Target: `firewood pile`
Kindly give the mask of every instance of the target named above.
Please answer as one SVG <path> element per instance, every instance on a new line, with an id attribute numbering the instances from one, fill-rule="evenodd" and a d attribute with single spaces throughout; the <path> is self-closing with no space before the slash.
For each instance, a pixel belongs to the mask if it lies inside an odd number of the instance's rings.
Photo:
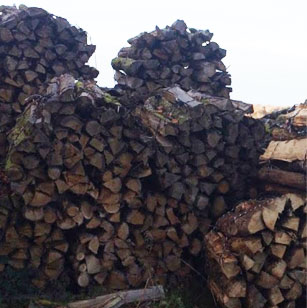
<path id="1" fill-rule="evenodd" d="M 206 235 L 205 240 L 206 244 L 207 264 L 206 271 L 209 277 L 208 285 L 221 307 L 234 308 L 244 307 L 248 308 L 279 307 L 303 307 L 302 296 L 306 289 L 306 242 L 307 234 L 306 219 L 307 209 L 305 196 L 289 193 L 282 196 L 258 201 L 254 200 L 243 202 L 236 207 L 234 212 L 227 213 L 217 221 L 216 228 Z"/>
<path id="2" fill-rule="evenodd" d="M 37 275 L 32 282 L 41 288 L 49 279 L 57 279 L 69 261 L 73 266 L 78 284 L 85 287 L 94 279 L 101 283 L 105 274 L 110 271 L 110 285 L 118 272 L 110 270 L 115 268 L 133 268 L 136 258 L 132 256 L 132 251 L 138 252 L 134 242 L 127 240 L 135 234 L 140 234 L 146 217 L 140 208 L 143 203 L 142 196 L 141 178 L 148 176 L 151 172 L 147 162 L 148 157 L 151 153 L 146 131 L 138 128 L 136 122 L 131 119 L 116 100 L 102 91 L 92 82 L 76 83 L 73 77 L 67 74 L 54 79 L 47 89 L 47 96 L 33 97 L 33 102 L 28 105 L 9 134 L 8 138 L 10 145 L 6 163 L 6 170 L 13 192 L 20 197 L 13 212 L 9 211 L 6 224 L 0 226 L 4 235 L 0 254 L 9 256 L 8 264 L 16 268 L 28 266 L 37 270 Z M 115 288 L 128 285 L 115 280 Z M 1 212 L 1 221 L 5 222 L 4 216 Z"/>
<path id="3" fill-rule="evenodd" d="M 103 90 L 92 80 L 98 72 L 85 64 L 96 48 L 87 44 L 87 33 L 70 25 L 65 19 L 54 16 L 38 8 L 17 8 L 3 7 L 0 16 L 0 101 L 0 153 L 5 159 L 5 174 L 0 169 L 0 273 L 8 266 L 18 269 L 30 269 L 33 284 L 40 288 L 64 275 L 81 288 L 99 284 L 111 289 L 124 289 L 159 283 L 176 282 L 189 274 L 194 263 L 206 248 L 210 289 L 222 306 L 236 308 L 256 302 L 257 307 L 293 307 L 305 284 L 303 262 L 306 252 L 304 241 L 306 237 L 306 204 L 298 192 L 302 192 L 306 154 L 297 144 L 304 142 L 305 105 L 300 106 L 290 114 L 280 113 L 278 118 L 269 120 L 282 132 L 277 139 L 272 129 L 273 140 L 262 157 L 263 167 L 258 173 L 258 163 L 267 135 L 262 121 L 249 117 L 253 110 L 252 105 L 229 99 L 230 76 L 221 60 L 227 52 L 211 41 L 212 35 L 209 31 L 189 29 L 183 21 L 176 21 L 172 26 L 142 34 L 128 41 L 131 46 L 122 49 L 112 62 L 117 83 L 115 89 Z M 287 194 L 268 200 L 243 202 L 232 212 L 227 212 L 240 200 L 257 197 L 256 182 L 260 179 L 274 187 L 270 190 Z M 286 179 L 281 183 L 280 177 L 267 175 L 273 170 L 287 172 Z M 281 157 L 279 147 L 289 152 L 290 146 L 295 149 L 293 156 Z"/>
<path id="4" fill-rule="evenodd" d="M 161 91 L 156 95 L 146 100 L 144 104 L 136 108 L 135 113 L 146 127 L 152 132 L 159 145 L 154 162 L 154 169 L 159 181 L 159 191 L 164 191 L 168 197 L 185 203 L 204 213 L 211 218 L 216 218 L 222 215 L 226 210 L 231 208 L 232 201 L 249 197 L 249 193 L 254 194 L 248 189 L 252 186 L 251 179 L 257 175 L 257 160 L 262 149 L 265 131 L 262 123 L 250 117 L 246 117 L 245 113 L 252 113 L 252 106 L 245 103 L 224 98 L 214 97 L 191 90 L 187 92 L 176 86 Z"/>
<path id="5" fill-rule="evenodd" d="M 128 42 L 131 46 L 122 48 L 118 53 L 118 57 L 112 60 L 112 67 L 116 70 L 115 79 L 118 82 L 117 89 L 123 91 L 125 103 L 143 103 L 152 93 L 158 89 L 172 86 L 176 84 L 186 91 L 193 89 L 200 92 L 215 96 L 229 98 L 231 80 L 225 66 L 221 60 L 226 56 L 226 50 L 220 48 L 218 44 L 211 41 L 213 34 L 208 31 L 198 30 L 189 27 L 181 20 L 177 20 L 172 26 L 161 29 L 157 27 L 155 31 L 149 33 L 145 32 L 136 37 L 129 39 Z M 128 95 L 129 100 L 125 99 Z"/>
<path id="6" fill-rule="evenodd" d="M 6 162 L 6 171 L 9 178 L 13 195 L 0 213 L 3 238 L 0 247 L 0 255 L 7 257 L 7 264 L 15 268 L 35 268 L 34 285 L 41 287 L 67 271 L 82 288 L 97 282 L 115 290 L 143 285 L 147 281 L 170 282 L 190 273 L 190 267 L 185 263 L 200 255 L 203 247 L 202 239 L 210 227 L 210 223 L 232 206 L 227 200 L 241 198 L 252 174 L 256 175 L 256 167 L 261 141 L 259 137 L 265 133 L 261 122 L 243 115 L 251 109 L 250 105 L 224 98 L 211 97 L 194 91 L 187 93 L 177 87 L 169 88 L 150 98 L 143 105 L 133 110 L 126 109 L 115 98 L 103 91 L 92 82 L 77 82 L 68 74 L 52 80 L 45 96 L 32 96 L 32 100 L 18 119 L 8 137 L 10 147 Z"/>
<path id="7" fill-rule="evenodd" d="M 266 123 L 270 130 L 272 140 L 267 147 L 265 152 L 260 158 L 263 167 L 259 171 L 259 178 L 264 184 L 264 189 L 269 192 L 278 192 L 282 193 L 291 192 L 306 192 L 306 182 L 307 184 L 306 173 L 307 145 L 307 101 L 290 109 L 267 116 Z"/>
<path id="8" fill-rule="evenodd" d="M 95 50 L 95 45 L 87 45 L 87 32 L 70 25 L 66 19 L 58 17 L 48 13 L 43 9 L 32 7 L 28 8 L 24 6 L 20 9 L 13 7 L 2 6 L 0 14 L 0 133 L 0 156 L 5 156 L 6 132 L 14 125 L 16 116 L 22 112 L 26 103 L 26 98 L 30 95 L 39 93 L 39 89 L 42 84 L 54 77 L 68 72 L 76 78 L 82 77 L 86 79 L 94 78 L 98 75 L 98 71 L 86 65 L 90 57 Z"/>

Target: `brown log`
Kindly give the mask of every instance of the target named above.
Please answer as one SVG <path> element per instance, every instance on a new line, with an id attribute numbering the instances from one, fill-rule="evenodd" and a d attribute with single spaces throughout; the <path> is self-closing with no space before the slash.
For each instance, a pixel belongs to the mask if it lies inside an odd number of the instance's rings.
<path id="1" fill-rule="evenodd" d="M 279 281 L 277 278 L 271 275 L 264 271 L 261 271 L 261 272 L 256 282 L 256 284 L 262 288 L 266 289 L 270 289 L 278 285 Z"/>
<path id="2" fill-rule="evenodd" d="M 291 280 L 287 274 L 285 274 L 281 280 L 279 284 L 279 287 L 282 289 L 291 289 L 292 285 L 293 287 L 294 281 L 292 279 Z"/>
<path id="3" fill-rule="evenodd" d="M 142 225 L 144 222 L 145 217 L 144 216 L 142 213 L 136 210 L 132 210 L 128 215 L 127 218 L 127 222 L 134 225 Z"/>
<path id="4" fill-rule="evenodd" d="M 284 296 L 285 298 L 286 299 L 292 301 L 290 300 L 295 300 L 299 298 L 301 296 L 302 292 L 302 287 L 300 283 L 299 282 L 295 282 L 291 288 L 291 289 L 286 291 Z"/>
<path id="5" fill-rule="evenodd" d="M 296 247 L 291 249 L 290 254 L 287 259 L 287 266 L 291 269 L 293 269 L 297 267 L 302 264 L 305 260 L 305 255 L 304 248 L 303 248 Z"/>
<path id="6" fill-rule="evenodd" d="M 268 292 L 268 300 L 271 305 L 277 305 L 283 302 L 284 300 L 284 298 L 280 290 L 276 285 L 275 287 L 271 288 Z"/>
<path id="7" fill-rule="evenodd" d="M 247 307 L 250 308 L 263 308 L 265 305 L 267 301 L 263 295 L 261 293 L 254 285 L 252 285 L 248 288 L 247 295 Z"/>
<path id="8" fill-rule="evenodd" d="M 239 253 L 244 253 L 250 256 L 253 256 L 258 252 L 263 250 L 263 248 L 261 240 L 257 237 L 234 237 L 229 240 L 229 244 L 232 251 Z"/>
<path id="9" fill-rule="evenodd" d="M 276 169 L 273 169 L 261 168 L 258 174 L 259 179 L 273 183 L 291 187 L 298 189 L 303 190 L 305 189 L 306 181 L 306 176 L 302 174 L 298 173 L 280 170 Z"/>
<path id="10" fill-rule="evenodd" d="M 259 274 L 263 267 L 267 257 L 267 253 L 265 252 L 258 252 L 253 258 L 255 262 L 255 263 L 251 270 L 253 272 Z"/>
<path id="11" fill-rule="evenodd" d="M 292 230 L 297 232 L 299 228 L 300 219 L 297 217 L 289 217 L 291 218 L 287 218 L 285 222 L 282 223 L 282 226 L 287 229 Z"/>
<path id="12" fill-rule="evenodd" d="M 287 265 L 285 261 L 281 259 L 282 260 L 278 260 L 270 264 L 267 270 L 269 273 L 276 277 L 280 279 L 283 277 L 286 270 Z"/>
<path id="13" fill-rule="evenodd" d="M 254 208 L 255 210 L 246 211 L 246 215 L 241 215 L 240 211 L 238 214 L 239 218 L 235 219 L 233 215 L 225 215 L 219 222 L 219 226 L 223 233 L 231 235 L 246 235 L 253 234 L 264 229 L 265 227 L 262 218 L 262 213 L 261 209 Z"/>
<path id="14" fill-rule="evenodd" d="M 208 251 L 208 253 L 220 266 L 221 270 L 226 277 L 229 278 L 235 277 L 240 272 L 240 268 L 239 268 L 237 259 L 226 249 L 224 249 L 225 245 L 225 239 L 223 235 L 222 234 L 208 233 L 205 238 L 206 238 L 206 243 Z"/>
<path id="15" fill-rule="evenodd" d="M 254 266 L 255 262 L 253 259 L 248 256 L 244 254 L 241 258 L 241 262 L 245 270 L 247 271 L 249 270 Z"/>
<path id="16" fill-rule="evenodd" d="M 284 255 L 286 251 L 287 247 L 286 245 L 277 244 L 274 244 L 270 245 L 271 254 L 279 258 L 283 258 Z"/>
<path id="17" fill-rule="evenodd" d="M 214 296 L 218 301 L 220 303 L 224 306 L 222 307 L 231 308 L 241 308 L 242 306 L 240 300 L 237 298 L 231 298 L 226 295 L 213 280 L 209 280 L 208 283 L 210 290 L 212 290 Z"/>
<path id="18" fill-rule="evenodd" d="M 265 183 L 263 190 L 269 193 L 270 192 L 272 192 L 282 194 L 292 193 L 297 194 L 301 193 L 301 190 L 295 189 L 296 188 L 291 188 L 286 186 L 282 186 L 277 184 L 273 184 Z"/>
<path id="19" fill-rule="evenodd" d="M 280 244 L 286 245 L 290 245 L 291 241 L 293 240 L 289 234 L 285 232 L 281 231 L 277 231 L 276 233 L 275 231 L 274 241 L 275 243 Z"/>

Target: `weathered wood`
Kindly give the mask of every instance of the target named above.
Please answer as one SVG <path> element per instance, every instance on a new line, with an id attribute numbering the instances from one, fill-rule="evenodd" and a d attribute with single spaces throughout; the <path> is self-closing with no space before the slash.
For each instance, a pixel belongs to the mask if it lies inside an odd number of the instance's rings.
<path id="1" fill-rule="evenodd" d="M 155 286 L 150 288 L 144 289 L 124 291 L 119 292 L 107 295 L 99 296 L 93 299 L 86 300 L 70 303 L 66 306 L 69 308 L 77 308 L 104 307 L 117 308 L 129 303 L 137 302 L 141 303 L 141 302 L 161 300 L 165 297 L 164 291 L 162 286 Z"/>

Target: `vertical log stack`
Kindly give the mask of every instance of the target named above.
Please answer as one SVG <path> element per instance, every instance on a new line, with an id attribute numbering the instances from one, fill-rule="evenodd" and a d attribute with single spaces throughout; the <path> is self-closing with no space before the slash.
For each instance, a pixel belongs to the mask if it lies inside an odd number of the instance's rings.
<path id="1" fill-rule="evenodd" d="M 272 140 L 269 144 L 264 153 L 260 158 L 262 166 L 258 175 L 260 180 L 264 183 L 263 187 L 265 191 L 282 193 L 291 192 L 305 192 L 307 180 L 306 176 L 307 144 L 307 101 L 304 103 L 284 111 L 271 114 L 266 117 L 267 125 L 270 131 Z"/>
<path id="2" fill-rule="evenodd" d="M 42 84 L 55 76 L 58 76 L 64 73 L 71 73 L 76 79 L 81 77 L 89 79 L 96 77 L 99 72 L 85 64 L 95 50 L 95 45 L 87 45 L 87 32 L 70 25 L 66 19 L 58 17 L 48 13 L 43 9 L 32 7 L 28 8 L 24 6 L 20 9 L 2 6 L 0 14 L 0 133 L 0 155 L 5 155 L 6 133 L 12 126 L 15 122 L 16 115 L 22 111 L 26 102 L 26 97 L 30 95 L 39 93 L 39 89 Z"/>
<path id="3" fill-rule="evenodd" d="M 145 32 L 136 37 L 129 39 L 128 43 L 132 46 L 123 48 L 118 52 L 118 57 L 112 60 L 112 66 L 116 70 L 115 79 L 118 84 L 117 88 L 123 90 L 124 97 L 128 96 L 130 100 L 123 99 L 128 103 L 141 103 L 159 88 L 168 87 L 178 84 L 183 89 L 187 91 L 191 89 L 204 93 L 216 96 L 229 98 L 231 80 L 225 66 L 221 60 L 226 54 L 226 50 L 220 48 L 218 44 L 211 41 L 213 34 L 208 31 L 197 30 L 190 28 L 189 30 L 183 20 L 177 20 L 172 26 L 160 30 L 157 26 L 155 31 L 149 33 Z"/>
<path id="4" fill-rule="evenodd" d="M 216 229 L 207 234 L 205 238 L 207 257 L 206 271 L 208 275 L 208 285 L 221 307 L 234 308 L 292 307 L 304 307 L 303 299 L 305 295 L 306 285 L 306 240 L 307 236 L 306 213 L 307 213 L 305 196 L 298 195 L 289 193 L 280 197 L 258 201 L 253 200 L 244 202 L 238 205 L 234 212 L 229 212 L 219 219 L 216 225 Z"/>

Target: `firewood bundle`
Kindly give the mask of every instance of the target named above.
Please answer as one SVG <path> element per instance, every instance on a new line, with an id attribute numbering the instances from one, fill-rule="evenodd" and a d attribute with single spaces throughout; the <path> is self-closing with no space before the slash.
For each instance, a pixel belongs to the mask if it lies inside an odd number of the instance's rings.
<path id="1" fill-rule="evenodd" d="M 0 20 L 0 139 L 0 155 L 5 155 L 5 146 L 6 140 L 5 133 L 14 125 L 16 115 L 22 111 L 26 103 L 25 99 L 30 95 L 39 93 L 39 89 L 42 84 L 55 76 L 58 76 L 64 73 L 71 73 L 76 79 L 81 77 L 89 79 L 96 77 L 98 75 L 98 71 L 86 65 L 96 46 L 87 44 L 87 32 L 70 25 L 66 19 L 58 17 L 48 13 L 43 9 L 32 7 L 22 7 L 20 10 L 15 7 L 1 7 Z"/>
<path id="2" fill-rule="evenodd" d="M 279 193 L 306 191 L 306 185 L 307 181 L 306 176 L 307 142 L 307 101 L 303 104 L 299 105 L 280 113 L 268 115 L 267 123 L 266 124 L 270 129 L 272 140 L 267 147 L 265 152 L 260 158 L 263 167 L 259 171 L 259 179 L 265 182 L 264 189 L 267 191 L 281 192 Z"/>
<path id="3" fill-rule="evenodd" d="M 229 98 L 231 80 L 225 66 L 221 60 L 226 54 L 226 50 L 220 48 L 218 44 L 211 41 L 213 34 L 208 31 L 198 30 L 190 28 L 181 20 L 177 20 L 172 26 L 160 30 L 157 26 L 155 31 L 149 33 L 145 32 L 136 37 L 129 39 L 128 43 L 132 46 L 123 48 L 118 52 L 118 57 L 112 60 L 112 67 L 116 70 L 115 79 L 118 84 L 118 88 L 124 90 L 124 95 L 130 98 L 126 103 L 141 103 L 159 88 L 168 87 L 178 84 L 183 89 L 187 91 L 193 89 L 200 92 L 216 96 Z"/>
<path id="4" fill-rule="evenodd" d="M 135 112 L 142 122 L 144 126 L 151 130 L 159 146 L 157 150 L 153 168 L 158 179 L 157 189 L 164 192 L 170 198 L 186 204 L 203 213 L 208 217 L 217 218 L 230 208 L 226 203 L 249 196 L 249 186 L 253 177 L 257 176 L 257 160 L 262 149 L 262 143 L 265 133 L 263 123 L 245 115 L 253 110 L 251 105 L 225 98 L 214 97 L 191 90 L 187 93 L 177 86 L 160 91 L 157 95 L 148 99 L 144 104 L 137 107 Z"/>
<path id="5" fill-rule="evenodd" d="M 221 307 L 234 308 L 247 307 L 245 308 L 282 307 L 292 308 L 299 307 L 304 307 L 304 299 L 306 287 L 306 241 L 307 235 L 306 216 L 307 212 L 305 196 L 290 193 L 281 196 L 260 201 L 253 200 L 244 202 L 238 205 L 234 212 L 229 212 L 219 219 L 214 230 L 205 236 L 207 260 L 206 271 L 208 275 L 208 285 Z"/>

